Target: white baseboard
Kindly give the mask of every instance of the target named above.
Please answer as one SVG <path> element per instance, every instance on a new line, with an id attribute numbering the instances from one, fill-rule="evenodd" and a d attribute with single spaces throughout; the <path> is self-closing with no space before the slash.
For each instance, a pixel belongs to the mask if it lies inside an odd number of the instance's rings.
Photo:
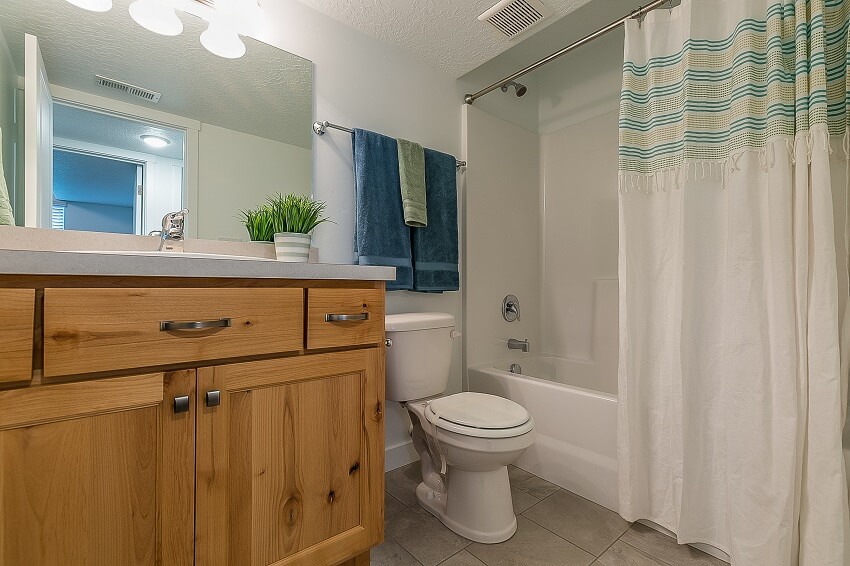
<path id="1" fill-rule="evenodd" d="M 411 440 L 403 442 L 387 447 L 385 453 L 385 471 L 389 471 L 406 465 L 415 461 L 419 460 L 418 454 L 414 448 Z"/>

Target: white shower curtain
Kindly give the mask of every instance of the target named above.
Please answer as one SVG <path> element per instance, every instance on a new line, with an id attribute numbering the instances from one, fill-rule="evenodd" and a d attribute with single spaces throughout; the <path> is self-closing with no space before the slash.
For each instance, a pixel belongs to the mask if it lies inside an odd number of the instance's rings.
<path id="1" fill-rule="evenodd" d="M 850 0 L 685 0 L 679 8 L 655 10 L 642 24 L 628 21 L 620 120 L 620 307 L 619 438 L 620 512 L 629 521 L 646 518 L 676 533 L 680 543 L 706 542 L 728 553 L 734 566 L 850 566 L 850 517 L 841 441 L 847 402 L 848 243 L 847 26 Z"/>

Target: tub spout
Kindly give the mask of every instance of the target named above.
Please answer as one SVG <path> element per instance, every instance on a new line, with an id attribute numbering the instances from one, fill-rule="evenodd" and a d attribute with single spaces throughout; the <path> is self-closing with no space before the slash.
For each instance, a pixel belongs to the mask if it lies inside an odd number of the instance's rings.
<path id="1" fill-rule="evenodd" d="M 530 345 L 528 339 L 521 340 L 510 338 L 507 343 L 507 347 L 512 350 L 517 349 L 521 350 L 526 353 L 530 351 Z"/>

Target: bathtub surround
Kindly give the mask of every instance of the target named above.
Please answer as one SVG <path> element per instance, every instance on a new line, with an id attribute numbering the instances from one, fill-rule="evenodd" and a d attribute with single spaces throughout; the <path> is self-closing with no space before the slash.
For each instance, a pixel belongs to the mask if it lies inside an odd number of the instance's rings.
<path id="1" fill-rule="evenodd" d="M 730 554 L 732 566 L 845 566 L 850 558 L 850 517 L 841 440 L 847 391 L 845 316 L 848 299 L 846 200 L 849 179 L 840 137 L 847 139 L 847 14 L 842 2 L 782 2 L 765 7 L 765 2 L 730 0 L 709 3 L 686 0 L 677 9 L 652 12 L 641 25 L 628 22 L 620 119 L 620 315 L 619 428 L 620 512 L 626 520 L 647 519 L 676 533 L 680 543 L 705 542 Z M 765 84 L 732 82 L 741 77 L 765 77 Z M 683 99 L 686 114 L 657 110 L 680 107 Z"/>
<path id="2" fill-rule="evenodd" d="M 465 314 L 467 321 L 464 337 L 466 362 L 467 367 L 517 358 L 516 352 L 507 349 L 508 338 L 529 339 L 533 349 L 540 345 L 539 318 L 539 279 L 540 266 L 539 231 L 539 137 L 534 133 L 492 115 L 476 107 L 467 105 L 463 107 L 466 159 L 472 164 L 465 174 L 466 189 L 464 207 L 466 211 L 465 262 L 466 288 L 473 291 L 465 294 Z M 522 320 L 507 323 L 501 315 L 502 300 L 509 294 L 515 295 L 522 305 Z"/>

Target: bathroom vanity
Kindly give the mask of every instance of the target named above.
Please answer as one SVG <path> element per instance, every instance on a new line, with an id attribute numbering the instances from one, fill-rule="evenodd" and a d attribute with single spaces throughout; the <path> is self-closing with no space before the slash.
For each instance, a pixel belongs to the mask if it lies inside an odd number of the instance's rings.
<path id="1" fill-rule="evenodd" d="M 105 256 L 0 250 L 0 473 L 0 564 L 141 564 L 368 565 L 370 548 L 383 539 L 384 447 L 384 280 L 392 277 L 392 269 L 351 266 L 289 266 L 275 262 Z M 248 276 L 227 275 L 237 269 Z"/>

